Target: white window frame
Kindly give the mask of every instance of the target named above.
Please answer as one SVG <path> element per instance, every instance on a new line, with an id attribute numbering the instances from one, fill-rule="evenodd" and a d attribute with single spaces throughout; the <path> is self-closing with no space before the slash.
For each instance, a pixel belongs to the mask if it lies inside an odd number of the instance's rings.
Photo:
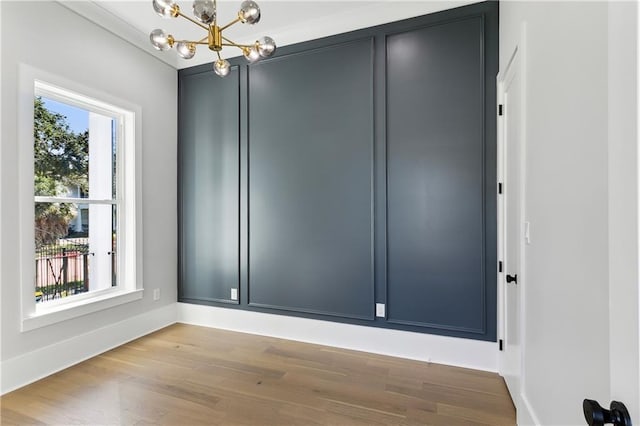
<path id="1" fill-rule="evenodd" d="M 137 300 L 143 298 L 142 261 L 141 146 L 141 107 L 129 102 L 25 64 L 20 64 L 20 86 L 18 103 L 19 173 L 20 242 L 22 332 L 28 331 Z M 39 95 L 87 110 L 116 118 L 119 122 L 116 152 L 117 200 L 117 285 L 107 289 L 93 291 L 43 303 L 36 303 L 35 299 L 34 176 L 34 98 Z"/>

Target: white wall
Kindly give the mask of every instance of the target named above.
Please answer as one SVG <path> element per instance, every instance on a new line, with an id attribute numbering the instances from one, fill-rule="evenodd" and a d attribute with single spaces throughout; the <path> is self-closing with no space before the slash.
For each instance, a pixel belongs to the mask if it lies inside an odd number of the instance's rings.
<path id="1" fill-rule="evenodd" d="M 2 95 L 1 164 L 2 175 L 1 250 L 1 359 L 4 366 L 17 364 L 11 362 L 65 340 L 85 335 L 100 339 L 95 330 L 106 330 L 111 324 L 137 318 L 163 307 L 174 306 L 176 299 L 177 253 L 176 203 L 177 73 L 174 69 L 54 2 L 13 2 L 1 1 L 1 13 Z M 19 63 L 24 63 L 142 106 L 142 188 L 144 273 L 144 299 L 28 332 L 20 332 L 20 320 L 19 222 L 17 202 L 18 152 L 17 140 Z M 70 362 L 77 353 L 62 354 L 59 365 Z M 161 301 L 152 301 L 152 288 L 161 288 Z M 136 329 L 138 335 L 146 330 Z"/>
<path id="2" fill-rule="evenodd" d="M 608 47 L 609 81 L 609 245 L 609 306 L 610 322 L 609 327 L 610 347 L 611 399 L 625 402 L 636 424 L 640 422 L 640 295 L 638 267 L 639 254 L 638 213 L 638 123 L 638 19 L 640 11 L 636 2 L 610 2 L 608 11 L 609 35 Z"/>
<path id="3" fill-rule="evenodd" d="M 525 249 L 525 317 L 522 392 L 534 421 L 547 425 L 585 425 L 582 413 L 582 400 L 588 397 L 608 406 L 611 395 L 610 315 L 615 315 L 616 306 L 609 310 L 610 280 L 632 278 L 623 285 L 636 290 L 628 296 L 637 298 L 637 250 L 625 253 L 626 259 L 610 258 L 610 243 L 619 248 L 637 246 L 635 206 L 632 211 L 620 212 L 615 209 L 636 203 L 635 159 L 620 173 L 612 173 L 617 185 L 626 183 L 627 187 L 611 201 L 609 195 L 611 167 L 617 167 L 610 162 L 609 117 L 610 52 L 608 43 L 611 23 L 608 16 L 610 6 L 604 2 L 500 2 L 500 70 L 504 69 L 520 37 L 522 24 L 526 27 L 524 58 L 525 66 L 526 175 L 525 220 L 530 222 L 531 242 Z M 614 151 L 618 159 L 636 153 L 635 139 L 625 138 Z M 626 261 L 626 270 L 611 273 L 609 261 L 616 268 Z M 628 380 L 637 384 L 637 374 L 630 370 Z M 522 409 L 518 416 L 521 425 L 527 421 Z M 635 64 L 635 42 L 634 50 L 623 54 L 631 55 Z M 635 82 L 633 87 L 625 87 L 635 97 Z M 637 400 L 625 401 L 636 409 Z M 625 203 L 624 196 L 632 196 Z"/>

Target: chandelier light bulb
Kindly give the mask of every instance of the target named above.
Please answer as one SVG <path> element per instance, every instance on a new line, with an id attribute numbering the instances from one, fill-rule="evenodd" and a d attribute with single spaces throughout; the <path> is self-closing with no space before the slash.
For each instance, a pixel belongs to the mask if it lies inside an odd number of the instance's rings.
<path id="1" fill-rule="evenodd" d="M 255 46 L 252 47 L 243 49 L 243 53 L 248 62 L 253 63 L 259 60 L 261 56 Z"/>
<path id="2" fill-rule="evenodd" d="M 164 18 L 170 18 L 174 16 L 173 12 L 176 5 L 175 0 L 153 0 L 153 8 L 157 14 Z"/>
<path id="3" fill-rule="evenodd" d="M 264 36 L 257 41 L 257 48 L 258 52 L 261 57 L 265 58 L 269 57 L 273 55 L 276 49 L 276 43 L 272 38 L 268 36 Z"/>
<path id="4" fill-rule="evenodd" d="M 150 34 L 150 41 L 154 48 L 158 50 L 163 51 L 167 50 L 171 48 L 173 44 L 173 36 L 166 34 L 164 30 L 160 29 L 154 29 Z"/>
<path id="5" fill-rule="evenodd" d="M 180 42 L 176 43 L 176 50 L 179 56 L 180 56 L 185 59 L 189 59 L 193 58 L 196 52 L 196 48 L 195 44 L 186 42 Z"/>
<path id="6" fill-rule="evenodd" d="M 215 21 L 216 15 L 216 8 L 212 0 L 194 0 L 193 5 L 193 13 L 197 20 L 205 24 L 210 24 Z"/>
<path id="7" fill-rule="evenodd" d="M 246 0 L 241 3 L 240 10 L 238 16 L 243 23 L 247 23 L 252 25 L 260 21 L 260 9 L 256 2 L 252 0 Z"/>
<path id="8" fill-rule="evenodd" d="M 218 75 L 222 77 L 223 77 L 229 74 L 230 70 L 230 64 L 227 60 L 223 59 L 218 59 L 214 64 L 214 72 Z"/>

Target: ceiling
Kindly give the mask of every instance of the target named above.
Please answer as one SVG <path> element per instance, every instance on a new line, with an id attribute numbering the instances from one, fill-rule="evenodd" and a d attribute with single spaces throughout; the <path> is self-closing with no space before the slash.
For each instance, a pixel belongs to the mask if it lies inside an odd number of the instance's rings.
<path id="1" fill-rule="evenodd" d="M 251 43 L 263 35 L 268 35 L 275 39 L 278 46 L 282 46 L 430 13 L 476 2 L 465 0 L 437 1 L 395 1 L 391 0 L 363 1 L 311 1 L 257 0 L 261 8 L 261 21 L 253 26 L 238 24 L 225 31 L 225 36 L 239 43 Z M 161 28 L 180 39 L 200 39 L 206 36 L 206 31 L 182 18 L 163 19 L 155 13 L 150 0 L 99 0 L 95 1 L 59 0 L 59 3 L 128 41 L 152 55 L 178 69 L 214 61 L 214 55 L 204 46 L 199 47 L 195 57 L 188 61 L 178 57 L 174 51 L 158 52 L 150 46 L 148 34 L 155 28 Z M 241 1 L 218 0 L 218 21 L 225 23 L 235 18 Z M 183 13 L 192 16 L 191 7 L 193 1 L 177 1 Z M 238 49 L 231 49 L 224 57 L 239 56 Z"/>

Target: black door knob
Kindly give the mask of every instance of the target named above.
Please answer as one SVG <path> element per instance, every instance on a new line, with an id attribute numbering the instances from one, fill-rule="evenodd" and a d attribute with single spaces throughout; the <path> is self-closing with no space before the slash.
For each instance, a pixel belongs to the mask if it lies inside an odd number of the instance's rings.
<path id="1" fill-rule="evenodd" d="M 513 275 L 514 276 L 507 274 L 506 277 L 506 282 L 509 283 L 513 282 L 513 283 L 517 284 L 517 274 Z"/>
<path id="2" fill-rule="evenodd" d="M 606 424 L 611 424 L 619 426 L 632 426 L 630 415 L 625 405 L 618 401 L 612 401 L 610 405 L 610 410 L 604 409 L 597 401 L 586 399 L 583 402 L 583 411 L 585 419 L 590 426 L 603 426 Z"/>

